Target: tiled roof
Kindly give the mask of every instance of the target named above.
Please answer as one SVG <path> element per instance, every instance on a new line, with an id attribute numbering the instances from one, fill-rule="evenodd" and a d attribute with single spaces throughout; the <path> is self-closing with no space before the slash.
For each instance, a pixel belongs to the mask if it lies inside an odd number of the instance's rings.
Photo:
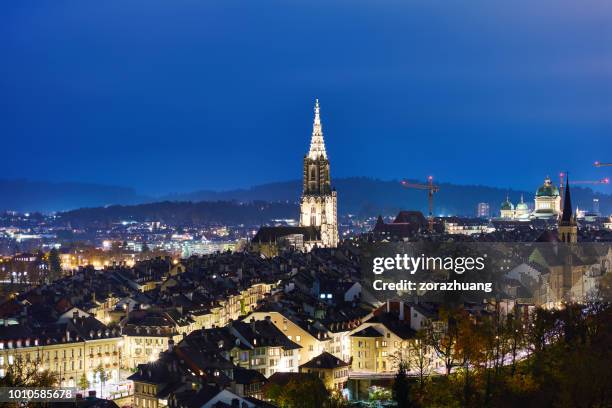
<path id="1" fill-rule="evenodd" d="M 309 361 L 299 366 L 302 367 L 316 369 L 330 369 L 349 366 L 349 363 L 345 362 L 338 358 L 327 352 L 323 352 L 323 353 L 315 357 Z"/>

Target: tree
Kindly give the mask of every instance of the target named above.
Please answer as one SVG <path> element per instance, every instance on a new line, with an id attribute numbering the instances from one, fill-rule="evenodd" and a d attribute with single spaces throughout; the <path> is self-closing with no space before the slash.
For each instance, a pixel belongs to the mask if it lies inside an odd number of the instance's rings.
<path id="1" fill-rule="evenodd" d="M 409 343 L 409 365 L 418 371 L 419 383 L 419 390 L 422 394 L 425 384 L 425 378 L 429 373 L 430 367 L 432 360 L 430 353 L 429 354 L 430 348 L 427 343 L 426 331 L 422 330 L 417 333 L 415 339 Z"/>
<path id="2" fill-rule="evenodd" d="M 98 376 L 100 383 L 100 395 L 102 398 L 103 394 L 103 389 L 106 381 L 109 379 L 107 374 L 102 364 L 100 364 L 94 371 Z"/>
<path id="3" fill-rule="evenodd" d="M 38 365 L 26 363 L 23 359 L 18 357 L 15 360 L 13 364 L 9 365 L 5 374 L 4 377 L 0 378 L 0 387 L 55 387 L 58 383 L 58 379 L 56 375 L 48 370 L 41 370 L 36 367 Z"/>
<path id="4" fill-rule="evenodd" d="M 48 279 L 50 283 L 58 279 L 62 276 L 62 270 L 61 261 L 59 255 L 59 253 L 56 248 L 52 248 L 48 254 L 47 259 L 48 268 L 49 272 Z"/>
<path id="5" fill-rule="evenodd" d="M 477 325 L 465 311 L 456 315 L 457 323 L 457 338 L 453 352 L 455 361 L 458 361 L 463 370 L 464 381 L 463 390 L 464 406 L 471 406 L 471 397 L 473 389 L 471 374 L 471 368 L 479 359 L 481 353 L 486 365 L 490 360 L 489 353 L 482 353 L 486 349 L 483 340 L 483 331 L 481 327 L 477 327 Z"/>
<path id="6" fill-rule="evenodd" d="M 407 364 L 403 361 L 401 361 L 393 384 L 393 398 L 396 402 L 398 408 L 407 408 L 411 407 L 410 390 L 410 385 L 406 374 L 407 370 Z"/>
<path id="7" fill-rule="evenodd" d="M 535 377 L 539 377 L 541 367 L 543 363 L 543 359 L 546 355 L 544 352 L 548 345 L 554 343 L 557 338 L 557 332 L 558 326 L 555 312 L 540 308 L 536 309 L 531 318 L 526 335 L 527 335 L 527 343 L 529 346 L 529 350 L 532 354 L 533 358 L 530 359 L 533 367 Z"/>
<path id="8" fill-rule="evenodd" d="M 86 391 L 88 390 L 90 386 L 90 382 L 88 381 L 86 376 L 84 372 L 79 379 L 78 384 L 77 384 L 80 389 L 84 391 Z"/>
<path id="9" fill-rule="evenodd" d="M 280 386 L 276 384 L 270 384 L 267 388 L 265 392 L 266 397 L 282 408 L 299 408 L 324 407 L 330 405 L 329 393 L 320 379 L 315 374 L 301 376 L 299 379 L 292 379 L 284 386 Z"/>
<path id="10" fill-rule="evenodd" d="M 427 342 L 434 350 L 439 358 L 443 360 L 446 371 L 446 376 L 450 375 L 452 368 L 461 364 L 456 359 L 456 354 L 455 349 L 459 333 L 458 328 L 458 319 L 460 312 L 458 309 L 440 309 L 440 318 L 443 323 L 443 327 L 436 326 L 430 323 L 427 329 Z"/>
<path id="11" fill-rule="evenodd" d="M 504 333 L 504 338 L 507 342 L 510 355 L 511 355 L 511 375 L 514 376 L 516 369 L 516 361 L 518 352 L 524 345 L 524 325 L 518 317 L 511 313 L 508 315 L 503 329 Z"/>

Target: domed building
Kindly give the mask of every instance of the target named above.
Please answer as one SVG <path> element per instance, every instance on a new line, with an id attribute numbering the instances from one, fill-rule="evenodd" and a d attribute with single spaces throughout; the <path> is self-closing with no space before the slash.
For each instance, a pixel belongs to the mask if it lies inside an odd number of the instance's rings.
<path id="1" fill-rule="evenodd" d="M 542 186 L 537 189 L 535 196 L 535 208 L 531 218 L 544 219 L 557 218 L 561 211 L 561 199 L 559 190 L 551 181 L 550 177 L 546 177 Z"/>
<path id="2" fill-rule="evenodd" d="M 514 213 L 515 218 L 518 219 L 528 219 L 530 215 L 529 207 L 528 206 L 524 201 L 523 195 L 521 193 L 521 198 L 520 202 L 516 205 Z"/>
<path id="3" fill-rule="evenodd" d="M 500 217 L 504 219 L 514 219 L 515 215 L 515 210 L 514 205 L 510 202 L 509 197 L 507 194 L 506 200 L 501 204 L 500 211 Z"/>

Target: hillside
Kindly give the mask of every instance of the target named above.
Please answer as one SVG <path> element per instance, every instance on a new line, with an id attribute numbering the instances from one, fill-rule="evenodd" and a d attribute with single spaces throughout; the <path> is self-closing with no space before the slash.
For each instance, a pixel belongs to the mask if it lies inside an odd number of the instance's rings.
<path id="1" fill-rule="evenodd" d="M 338 193 L 338 209 L 341 214 L 351 213 L 361 215 L 393 214 L 400 209 L 415 209 L 427 212 L 427 199 L 424 191 L 402 189 L 398 180 L 381 180 L 363 177 L 336 178 L 333 183 Z M 477 203 L 486 202 L 490 203 L 492 214 L 497 214 L 501 203 L 508 193 L 512 202 L 518 203 L 522 193 L 526 202 L 533 205 L 534 191 L 508 190 L 494 187 L 474 185 L 460 185 L 440 183 L 440 192 L 435 195 L 435 214 L 474 215 Z M 252 200 L 279 201 L 296 201 L 300 196 L 302 185 L 298 179 L 292 181 L 272 183 L 255 186 L 251 188 L 218 192 L 206 190 L 187 194 L 166 196 L 165 199 L 178 201 L 227 200 L 247 201 Z M 601 211 L 607 214 L 612 212 L 612 195 L 597 193 L 590 189 L 574 187 L 572 191 L 573 206 L 591 210 L 593 197 L 599 197 Z"/>
<path id="2" fill-rule="evenodd" d="M 301 192 L 301 181 L 295 180 L 263 184 L 246 189 L 219 191 L 202 190 L 186 194 L 176 194 L 159 197 L 152 197 L 141 195 L 131 188 L 80 183 L 55 183 L 18 180 L 0 180 L 0 210 L 33 211 L 65 211 L 80 208 L 113 206 L 118 205 L 122 206 L 166 201 L 181 202 L 229 202 L 233 201 L 245 203 L 255 201 L 297 203 Z M 402 189 L 398 180 L 381 180 L 363 177 L 337 178 L 333 184 L 338 192 L 338 211 L 342 214 L 353 214 L 369 216 L 380 214 L 392 214 L 401 208 L 427 211 L 427 199 L 424 191 Z M 489 202 L 493 214 L 498 214 L 500 204 L 509 192 L 511 201 L 517 203 L 523 193 L 526 203 L 533 204 L 534 191 L 505 190 L 500 188 L 475 185 L 460 185 L 441 183 L 441 188 L 435 199 L 435 214 L 474 215 L 477 202 Z M 572 192 L 573 206 L 591 210 L 593 197 L 599 197 L 601 213 L 612 214 L 612 198 L 610 194 L 595 193 L 592 189 L 573 187 Z M 227 204 L 232 208 L 239 210 L 242 208 Z M 98 212 L 104 216 L 109 212 Z M 284 216 L 282 212 L 275 217 Z"/>

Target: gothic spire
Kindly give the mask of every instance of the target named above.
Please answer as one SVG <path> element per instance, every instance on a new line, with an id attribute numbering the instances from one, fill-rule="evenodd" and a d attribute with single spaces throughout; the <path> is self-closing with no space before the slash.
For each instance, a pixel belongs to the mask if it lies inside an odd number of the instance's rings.
<path id="1" fill-rule="evenodd" d="M 310 148 L 308 155 L 309 158 L 314 160 L 321 156 L 325 159 L 327 158 L 325 146 L 323 136 L 322 126 L 320 118 L 320 111 L 319 102 L 317 98 L 315 102 L 313 128 L 311 139 Z"/>
<path id="2" fill-rule="evenodd" d="M 569 180 L 569 176 L 566 171 L 565 191 L 562 216 L 561 221 L 564 223 L 568 223 L 572 221 L 572 208 L 570 192 Z"/>

